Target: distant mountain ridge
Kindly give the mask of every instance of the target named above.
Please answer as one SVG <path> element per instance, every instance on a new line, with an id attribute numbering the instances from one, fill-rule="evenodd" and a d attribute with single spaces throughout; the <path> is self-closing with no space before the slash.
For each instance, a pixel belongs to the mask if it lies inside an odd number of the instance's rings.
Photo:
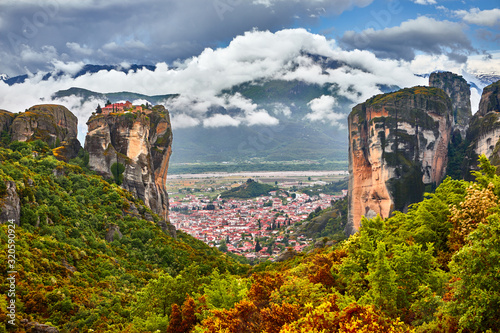
<path id="1" fill-rule="evenodd" d="M 351 101 L 337 94 L 334 85 L 320 85 L 297 81 L 270 80 L 272 81 L 249 82 L 236 86 L 229 90 L 222 91 L 221 95 L 239 93 L 279 120 L 279 125 L 275 126 L 258 125 L 250 126 L 205 127 L 201 125 L 185 128 L 174 128 L 175 139 L 173 145 L 172 163 L 212 162 L 261 160 L 270 161 L 315 160 L 347 160 L 346 150 L 347 144 L 345 130 L 327 123 L 307 121 L 304 117 L 311 111 L 308 105 L 310 101 L 323 95 L 334 96 L 338 101 L 339 109 L 348 109 Z M 94 100 L 108 101 L 112 103 L 125 100 L 146 100 L 153 104 L 162 104 L 167 105 L 180 95 L 172 94 L 151 96 L 130 92 L 102 93 L 76 87 L 55 92 L 52 97 L 56 100 L 71 96 L 82 97 L 82 102 Z M 217 107 L 210 108 L 206 115 L 223 114 L 231 115 L 234 110 Z M 168 107 L 173 118 L 189 110 Z M 278 107 L 289 110 L 289 114 L 278 111 Z M 396 87 L 381 87 L 390 90 Z"/>
<path id="2" fill-rule="evenodd" d="M 58 91 L 51 96 L 52 98 L 56 99 L 60 99 L 65 97 L 74 96 L 80 97 L 84 100 L 96 99 L 109 100 L 113 102 L 124 100 L 147 100 L 153 104 L 157 104 L 166 100 L 179 96 L 178 94 L 173 94 L 157 95 L 151 96 L 137 93 L 129 92 L 101 93 L 81 88 L 73 87 L 68 89 Z"/>
<path id="3" fill-rule="evenodd" d="M 210 126 L 205 125 L 205 120 L 215 116 L 234 120 L 236 115 L 243 117 L 246 111 L 211 105 L 201 116 L 194 111 L 195 106 L 179 102 L 184 96 L 174 93 L 153 96 L 127 91 L 105 93 L 84 89 L 77 86 L 54 92 L 52 98 L 57 101 L 72 96 L 81 98 L 82 102 L 96 100 L 95 106 L 108 100 L 112 102 L 142 100 L 154 104 L 164 104 L 171 112 L 176 139 L 173 143 L 172 163 L 219 163 L 225 161 L 239 163 L 244 162 L 253 163 L 281 161 L 333 160 L 347 162 L 347 116 L 353 105 L 353 101 L 348 99 L 337 83 L 316 84 L 302 80 L 289 80 L 265 78 L 240 83 L 220 92 L 215 98 L 223 99 L 227 96 L 240 96 L 247 100 L 259 110 L 264 110 L 271 117 L 278 121 L 280 125 L 249 125 L 242 122 L 237 126 L 227 126 L 212 122 Z M 156 65 L 134 65 L 129 66 L 111 65 L 85 65 L 81 70 L 69 76 L 74 78 L 102 71 L 136 72 L 142 70 L 155 71 Z M 347 67 L 353 70 L 368 70 L 327 57 L 303 52 L 303 56 L 319 67 L 323 74 Z M 334 112 L 338 117 L 338 121 L 330 121 L 326 118 L 312 121 L 309 117 L 312 112 L 311 104 L 324 96 L 334 99 L 335 106 L 327 112 Z M 496 78 L 492 75 L 483 75 L 469 84 L 480 91 L 481 82 Z M 375 84 L 382 93 L 396 92 L 400 87 L 393 85 Z M 3 81 L 10 85 L 23 82 L 28 76 L 23 75 L 10 78 L 4 77 Z M 60 71 L 43 74 L 43 80 L 68 75 Z M 194 124 L 180 124 L 180 120 L 186 115 L 190 115 Z M 430 75 L 419 75 L 426 78 Z"/>
<path id="4" fill-rule="evenodd" d="M 140 65 L 134 64 L 129 66 L 115 65 L 96 65 L 88 64 L 83 66 L 81 70 L 70 76 L 73 78 L 77 78 L 84 75 L 89 74 L 97 73 L 102 70 L 109 71 L 113 70 L 122 72 L 127 73 L 130 71 L 136 72 L 142 69 L 147 69 L 153 71 L 157 68 L 153 65 Z M 6 83 L 11 86 L 15 84 L 24 83 L 28 79 L 30 75 L 26 74 L 10 77 L 5 74 L 0 74 L 0 79 Z M 61 70 L 57 70 L 53 72 L 49 72 L 45 73 L 42 80 L 47 80 L 50 78 L 57 78 L 68 74 Z"/>

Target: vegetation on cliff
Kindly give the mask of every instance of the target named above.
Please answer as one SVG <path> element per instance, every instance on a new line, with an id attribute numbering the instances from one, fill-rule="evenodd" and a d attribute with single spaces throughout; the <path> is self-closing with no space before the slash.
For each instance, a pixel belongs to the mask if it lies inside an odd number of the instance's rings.
<path id="1" fill-rule="evenodd" d="M 49 146 L 40 140 L 31 142 L 13 142 L 7 147 L 0 148 L 0 174 L 2 182 L 11 181 L 15 182 L 20 201 L 21 217 L 16 232 L 16 307 L 16 325 L 21 328 L 20 319 L 26 319 L 55 326 L 64 331 L 85 331 L 89 329 L 114 332 L 126 330 L 134 319 L 134 302 L 138 292 L 151 281 L 165 274 L 180 281 L 184 276 L 184 284 L 192 285 L 192 278 L 209 276 L 215 267 L 223 272 L 242 273 L 246 269 L 216 250 L 179 231 L 176 240 L 166 234 L 153 222 L 161 219 L 130 193 L 92 173 L 87 172 L 74 162 L 85 163 L 85 157 L 66 163 L 55 159 Z M 7 285 L 3 284 L 0 291 L 0 332 L 6 322 Z M 2 253 L 7 253 L 7 226 L 3 224 L 0 233 Z M 182 304 L 185 293 L 195 289 L 172 289 L 180 296 L 174 299 Z M 0 261 L 7 268 L 6 256 L 1 256 Z M 5 282 L 8 270 L 4 269 L 1 275 Z M 143 331 L 141 324 L 137 324 L 137 331 Z"/>
<path id="2" fill-rule="evenodd" d="M 322 331 L 349 332 L 446 332 L 495 330 L 499 323 L 498 291 L 500 244 L 500 219 L 499 215 L 500 179 L 486 158 L 481 158 L 481 172 L 476 173 L 476 182 L 447 179 L 421 202 L 412 206 L 407 214 L 399 213 L 388 219 L 363 220 L 360 232 L 344 241 L 306 254 L 299 254 L 284 263 L 262 263 L 250 271 L 219 252 L 180 232 L 177 239 L 167 236 L 154 224 L 144 219 L 147 208 L 129 193 L 95 175 L 86 173 L 79 165 L 57 161 L 46 144 L 37 141 L 29 143 L 12 143 L 9 148 L 0 148 L 0 171 L 3 180 L 15 181 L 21 201 L 21 220 L 16 232 L 17 277 L 16 322 L 24 318 L 57 327 L 63 331 L 138 332 L 240 332 L 318 332 Z M 3 325 L 7 321 L 5 284 L 1 291 L 0 317 Z M 2 252 L 7 246 L 6 226 L 1 225 Z"/>

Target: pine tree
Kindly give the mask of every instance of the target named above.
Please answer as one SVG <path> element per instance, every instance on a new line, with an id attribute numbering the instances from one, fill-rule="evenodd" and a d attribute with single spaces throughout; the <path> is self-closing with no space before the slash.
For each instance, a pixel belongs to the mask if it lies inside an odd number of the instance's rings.
<path id="1" fill-rule="evenodd" d="M 255 248 L 255 252 L 260 252 L 262 250 L 262 246 L 260 244 L 258 239 L 256 242 Z"/>
<path id="2" fill-rule="evenodd" d="M 395 271 L 391 268 L 388 260 L 386 256 L 386 246 L 384 242 L 379 242 L 375 254 L 375 263 L 370 267 L 370 271 L 367 277 L 371 289 L 369 293 L 372 302 L 379 307 L 389 313 L 393 313 L 396 309 L 396 298 L 397 294 L 396 275 Z"/>

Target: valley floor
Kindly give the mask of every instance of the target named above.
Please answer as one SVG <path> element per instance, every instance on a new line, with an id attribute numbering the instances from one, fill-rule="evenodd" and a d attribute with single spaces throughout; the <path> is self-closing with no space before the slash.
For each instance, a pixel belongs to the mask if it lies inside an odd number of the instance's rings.
<path id="1" fill-rule="evenodd" d="M 317 189 L 310 195 L 298 192 L 300 189 L 317 187 L 346 177 L 347 171 L 287 171 L 285 172 L 252 172 L 169 175 L 170 217 L 171 223 L 177 228 L 212 246 L 227 246 L 227 251 L 242 255 L 249 259 L 275 259 L 285 248 L 290 247 L 299 253 L 313 241 L 295 232 L 297 226 L 315 210 L 329 208 L 332 202 L 344 197 L 346 190 L 335 195 L 328 195 Z M 271 192 L 267 195 L 251 199 L 219 199 L 219 193 L 243 183 L 249 178 L 278 186 L 280 190 Z M 256 252 L 257 239 L 260 243 Z"/>

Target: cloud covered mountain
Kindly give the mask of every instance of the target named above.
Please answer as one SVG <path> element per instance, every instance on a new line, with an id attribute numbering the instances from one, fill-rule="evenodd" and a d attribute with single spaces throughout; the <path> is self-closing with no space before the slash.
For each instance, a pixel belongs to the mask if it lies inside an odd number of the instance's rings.
<path id="1" fill-rule="evenodd" d="M 165 105 L 171 112 L 174 134 L 174 162 L 178 153 L 178 161 L 197 160 L 221 160 L 257 157 L 268 159 L 289 160 L 295 155 L 301 158 L 331 158 L 346 148 L 346 118 L 352 107 L 376 94 L 404 87 L 427 84 L 427 79 L 416 74 L 423 70 L 450 69 L 460 73 L 466 69 L 463 64 L 451 69 L 448 63 L 442 63 L 437 55 L 431 65 L 423 66 L 419 57 L 410 62 L 379 58 L 371 51 L 343 50 L 334 41 L 302 29 L 287 29 L 274 32 L 253 30 L 234 38 L 228 46 L 215 49 L 207 48 L 198 55 L 169 65 L 160 62 L 153 66 L 134 66 L 126 65 L 101 67 L 72 63 L 55 62 L 52 73 L 29 74 L 17 84 L 0 82 L 0 107 L 16 112 L 43 101 L 63 104 L 78 116 L 81 136 L 86 132 L 85 123 L 98 104 L 104 104 L 107 99 L 133 99 L 133 103 L 157 103 Z M 78 93 L 54 94 L 71 86 L 101 93 L 84 96 Z M 478 88 L 472 91 L 478 102 L 481 88 L 484 84 L 477 80 Z M 107 95 L 123 91 L 132 92 L 140 95 Z"/>

